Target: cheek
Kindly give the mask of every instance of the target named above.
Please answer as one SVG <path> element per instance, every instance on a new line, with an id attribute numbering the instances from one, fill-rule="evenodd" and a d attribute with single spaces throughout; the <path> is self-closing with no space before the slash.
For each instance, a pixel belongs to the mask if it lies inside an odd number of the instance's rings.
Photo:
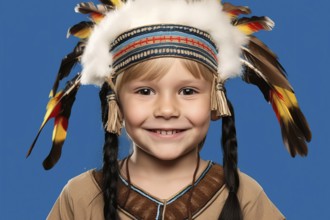
<path id="1" fill-rule="evenodd" d="M 203 112 L 199 112 L 195 118 L 195 125 L 199 127 L 205 132 L 207 132 L 208 129 L 210 124 L 211 119 L 210 114 L 210 112 L 209 111 L 205 111 Z"/>
<path id="2" fill-rule="evenodd" d="M 132 126 L 132 127 L 141 125 L 146 118 L 148 114 L 150 114 L 151 113 L 146 110 L 149 108 L 145 108 L 145 106 L 140 103 L 136 102 L 136 100 L 132 100 L 128 98 L 127 98 L 121 103 L 122 115 L 125 122 L 125 126 L 128 127 Z"/>
<path id="3" fill-rule="evenodd" d="M 211 117 L 210 116 L 210 101 L 209 97 L 206 96 L 205 99 L 203 99 L 197 103 L 196 104 L 187 106 L 187 115 L 189 115 L 188 117 L 193 121 L 195 125 L 201 125 L 201 126 L 205 124 L 206 126 L 209 125 Z"/>
<path id="4" fill-rule="evenodd" d="M 207 108 L 200 109 L 201 109 L 190 110 L 189 115 L 187 118 L 194 127 L 195 132 L 198 132 L 195 134 L 197 139 L 199 139 L 198 144 L 206 136 L 209 129 L 211 119 L 210 110 Z"/>

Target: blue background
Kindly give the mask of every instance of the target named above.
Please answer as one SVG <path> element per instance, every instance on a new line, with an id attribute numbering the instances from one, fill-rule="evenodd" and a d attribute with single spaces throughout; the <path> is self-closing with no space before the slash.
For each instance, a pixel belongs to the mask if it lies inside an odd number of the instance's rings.
<path id="1" fill-rule="evenodd" d="M 101 166 L 103 135 L 100 117 L 100 111 L 97 88 L 90 86 L 82 87 L 79 91 L 70 122 L 68 137 L 63 149 L 63 154 L 58 164 L 51 171 L 44 171 L 41 164 L 50 150 L 52 123 L 45 127 L 31 156 L 25 160 L 25 155 L 42 121 L 50 90 L 61 60 L 75 45 L 76 38 L 65 38 L 68 27 L 87 17 L 74 13 L 73 8 L 79 1 L 75 0 L 57 1 L 34 0 L 26 1 L 9 1 L 1 0 L 0 63 L 0 98 L 1 102 L 0 115 L 0 211 L 2 219 L 44 219 L 54 203 L 62 188 L 70 178 L 89 169 Z M 239 147 L 239 165 L 240 169 L 255 178 L 263 187 L 270 198 L 288 219 L 330 219 L 329 204 L 330 190 L 328 185 L 329 179 L 329 169 L 330 141 L 328 109 L 330 108 L 328 90 L 330 58 L 329 1 L 283 0 L 272 1 L 268 0 L 242 1 L 230 1 L 242 5 L 249 5 L 255 15 L 269 15 L 277 24 L 271 33 L 265 32 L 257 35 L 278 54 L 289 75 L 289 79 L 295 89 L 300 104 L 313 132 L 313 138 L 309 146 L 309 154 L 307 158 L 291 158 L 282 143 L 279 126 L 270 105 L 266 103 L 257 88 L 246 84 L 239 79 L 230 80 L 227 85 L 229 97 L 235 106 Z M 219 144 L 220 121 L 212 124 L 202 156 L 221 163 L 221 152 Z M 123 156 L 131 144 L 123 136 L 121 153 Z"/>

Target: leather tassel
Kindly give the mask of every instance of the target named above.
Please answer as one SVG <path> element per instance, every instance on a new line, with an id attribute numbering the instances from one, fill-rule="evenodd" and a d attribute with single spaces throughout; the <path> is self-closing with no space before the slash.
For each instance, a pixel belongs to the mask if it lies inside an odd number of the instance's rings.
<path id="1" fill-rule="evenodd" d="M 228 107 L 227 100 L 225 94 L 225 89 L 223 85 L 223 82 L 218 82 L 216 78 L 214 78 L 212 87 L 211 98 L 211 103 L 212 119 L 215 120 L 220 118 L 221 117 L 231 116 L 231 113 Z"/>
<path id="2" fill-rule="evenodd" d="M 116 95 L 113 93 L 107 96 L 108 106 L 108 118 L 106 126 L 106 130 L 111 133 L 113 133 L 119 135 L 121 134 L 122 122 L 122 117 L 121 112 L 118 106 L 118 104 L 116 99 Z"/>

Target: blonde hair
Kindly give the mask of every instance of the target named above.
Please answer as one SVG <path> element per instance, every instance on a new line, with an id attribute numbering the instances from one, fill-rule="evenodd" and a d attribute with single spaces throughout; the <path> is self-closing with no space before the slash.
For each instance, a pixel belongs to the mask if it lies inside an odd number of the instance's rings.
<path id="1" fill-rule="evenodd" d="M 149 81 L 158 79 L 168 72 L 170 68 L 173 64 L 175 59 L 179 59 L 181 63 L 194 77 L 200 79 L 204 79 L 207 81 L 212 83 L 217 73 L 213 72 L 208 68 L 202 64 L 197 62 L 186 59 L 173 57 L 167 57 L 165 58 L 158 58 L 145 61 L 135 65 L 129 68 L 122 72 L 118 73 L 118 76 L 116 80 L 116 91 L 118 92 L 122 87 L 126 83 L 136 79 Z"/>

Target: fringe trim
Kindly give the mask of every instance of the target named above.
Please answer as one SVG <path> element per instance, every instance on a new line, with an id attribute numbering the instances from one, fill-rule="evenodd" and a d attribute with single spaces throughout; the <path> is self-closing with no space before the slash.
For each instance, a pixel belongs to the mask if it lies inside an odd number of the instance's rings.
<path id="1" fill-rule="evenodd" d="M 107 96 L 108 106 L 108 119 L 106 125 L 106 130 L 111 133 L 113 133 L 119 135 L 121 134 L 121 128 L 123 127 L 122 122 L 122 115 L 120 110 L 116 99 L 116 95 L 114 93 Z"/>
<path id="2" fill-rule="evenodd" d="M 231 116 L 231 113 L 228 107 L 227 101 L 225 93 L 225 89 L 222 81 L 218 81 L 216 77 L 215 76 L 212 84 L 211 101 L 211 109 L 213 117 L 217 118 Z"/>

